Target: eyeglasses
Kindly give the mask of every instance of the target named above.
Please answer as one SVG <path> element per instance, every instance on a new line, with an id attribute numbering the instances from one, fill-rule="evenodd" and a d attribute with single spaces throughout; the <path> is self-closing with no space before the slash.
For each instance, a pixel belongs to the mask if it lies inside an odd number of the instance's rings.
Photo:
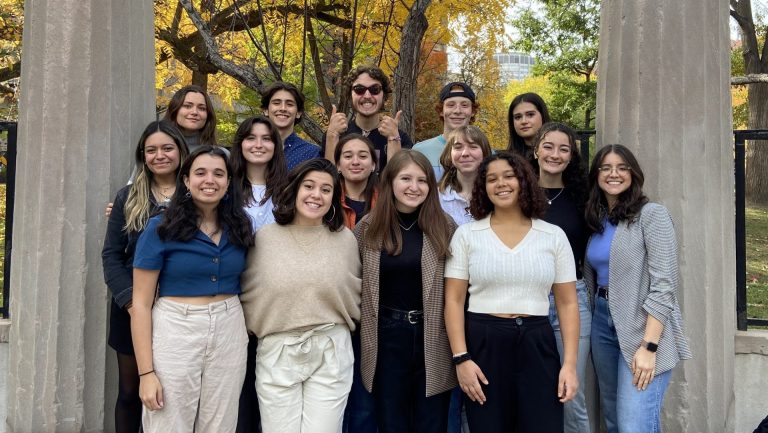
<path id="1" fill-rule="evenodd" d="M 602 165 L 597 168 L 601 174 L 610 174 L 614 172 L 614 171 L 618 174 L 623 175 L 629 173 L 632 169 L 627 165 L 623 165 L 613 166 L 605 164 L 607 165 Z"/>
<path id="2" fill-rule="evenodd" d="M 371 86 L 358 85 L 352 86 L 352 91 L 356 94 L 360 96 L 364 96 L 367 90 L 372 95 L 378 95 L 383 90 L 381 84 L 375 84 Z"/>

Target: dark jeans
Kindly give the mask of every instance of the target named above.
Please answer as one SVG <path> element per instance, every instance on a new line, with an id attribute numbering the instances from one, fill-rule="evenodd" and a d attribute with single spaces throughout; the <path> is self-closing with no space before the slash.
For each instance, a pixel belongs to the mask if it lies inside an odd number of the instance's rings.
<path id="1" fill-rule="evenodd" d="M 412 324 L 405 320 L 397 320 L 379 316 L 378 334 L 378 357 L 373 389 L 379 433 L 446 433 L 450 398 L 450 391 L 426 398 L 426 381 L 424 351 L 424 335 L 422 323 Z"/>
<path id="2" fill-rule="evenodd" d="M 375 404 L 373 395 L 366 390 L 362 382 L 361 371 L 361 343 L 359 329 L 351 337 L 354 356 L 354 364 L 353 381 L 344 415 L 343 426 L 342 432 L 347 433 L 376 433 L 377 429 L 375 413 Z"/>
<path id="3" fill-rule="evenodd" d="M 260 423 L 260 416 L 257 396 L 255 386 L 255 362 L 258 340 L 256 336 L 249 334 L 249 339 L 247 349 L 247 358 L 245 378 L 239 402 L 238 419 L 236 433 L 257 433 L 261 432 Z"/>
<path id="4" fill-rule="evenodd" d="M 557 392 L 560 363 L 554 333 L 547 316 L 509 319 L 495 317 L 490 315 L 467 312 L 465 321 L 467 348 L 473 359 L 483 372 L 489 383 L 482 386 L 487 401 L 481 405 L 465 397 L 465 403 L 470 432 L 495 433 L 519 432 L 524 433 L 563 433 L 563 404 L 558 401 Z"/>

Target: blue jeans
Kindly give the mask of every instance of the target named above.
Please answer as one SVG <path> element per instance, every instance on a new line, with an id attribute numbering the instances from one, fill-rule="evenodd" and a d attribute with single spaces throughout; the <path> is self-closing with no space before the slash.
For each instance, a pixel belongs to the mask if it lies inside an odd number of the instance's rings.
<path id="1" fill-rule="evenodd" d="M 608 433 L 656 433 L 661 432 L 660 414 L 664 396 L 671 377 L 671 371 L 658 374 L 644 391 L 639 391 L 632 383 L 632 374 L 628 365 L 622 355 L 607 299 L 595 296 L 595 308 L 592 323 L 592 356 L 598 380 L 602 410 Z"/>
<path id="2" fill-rule="evenodd" d="M 587 361 L 590 351 L 590 338 L 592 326 L 592 317 L 589 307 L 586 285 L 582 279 L 576 281 L 577 297 L 579 312 L 580 326 L 577 365 L 577 373 L 579 381 L 579 388 L 574 399 L 564 404 L 564 433 L 590 433 L 590 425 L 587 410 L 584 390 L 585 388 Z M 554 330 L 561 363 L 563 359 L 563 342 L 553 294 L 549 293 L 550 303 L 549 320 Z"/>

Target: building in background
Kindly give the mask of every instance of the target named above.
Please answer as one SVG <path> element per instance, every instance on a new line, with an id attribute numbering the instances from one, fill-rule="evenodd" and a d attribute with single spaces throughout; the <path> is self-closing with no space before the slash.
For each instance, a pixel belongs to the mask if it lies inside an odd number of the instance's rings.
<path id="1" fill-rule="evenodd" d="M 505 84 L 512 80 L 521 80 L 529 76 L 535 63 L 535 58 L 526 53 L 514 51 L 503 53 L 498 53 L 494 54 L 494 60 L 496 60 L 499 66 L 499 73 L 501 81 Z"/>

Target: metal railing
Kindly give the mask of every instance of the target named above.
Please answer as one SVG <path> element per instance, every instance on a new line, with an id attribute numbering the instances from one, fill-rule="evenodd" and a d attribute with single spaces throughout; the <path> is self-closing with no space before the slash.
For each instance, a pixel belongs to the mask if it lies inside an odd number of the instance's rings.
<path id="1" fill-rule="evenodd" d="M 768 140 L 768 130 L 734 130 L 735 147 L 735 228 L 736 250 L 736 284 L 737 294 L 736 298 L 737 318 L 737 330 L 747 330 L 749 326 L 768 326 L 768 318 L 747 318 L 746 247 L 746 210 L 745 187 L 745 146 L 746 140 Z"/>
<path id="2" fill-rule="evenodd" d="M 6 179 L 5 216 L 5 238 L 3 266 L 2 305 L 0 305 L 0 317 L 5 318 L 9 318 L 11 260 L 14 205 L 16 164 L 17 146 L 17 123 L 13 122 L 0 122 L 0 132 L 7 131 L 7 149 L 5 153 Z"/>

